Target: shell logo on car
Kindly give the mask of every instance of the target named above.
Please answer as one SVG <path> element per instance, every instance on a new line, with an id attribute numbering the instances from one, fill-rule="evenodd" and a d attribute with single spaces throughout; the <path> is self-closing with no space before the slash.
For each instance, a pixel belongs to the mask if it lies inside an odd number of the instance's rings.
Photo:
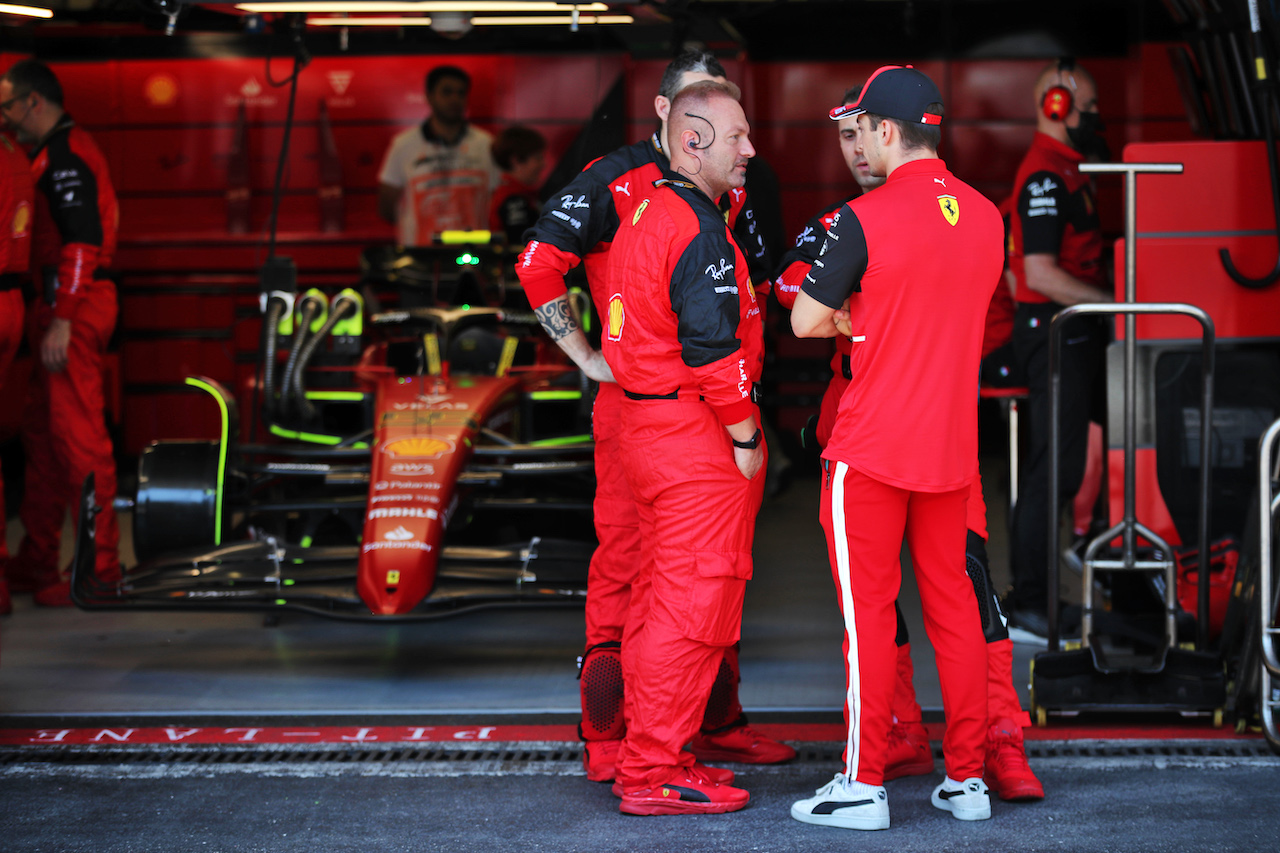
<path id="1" fill-rule="evenodd" d="M 384 446 L 383 451 L 394 457 L 421 458 L 435 458 L 447 453 L 452 453 L 455 449 L 454 443 L 448 440 L 426 437 L 414 437 L 392 441 Z"/>

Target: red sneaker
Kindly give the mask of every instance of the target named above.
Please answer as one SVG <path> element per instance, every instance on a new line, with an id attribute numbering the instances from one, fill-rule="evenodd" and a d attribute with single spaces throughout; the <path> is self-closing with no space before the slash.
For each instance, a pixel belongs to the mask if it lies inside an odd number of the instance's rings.
<path id="1" fill-rule="evenodd" d="M 934 757 L 927 733 L 922 724 L 917 723 L 895 723 L 889 731 L 884 776 L 885 781 L 908 776 L 926 775 L 934 772 Z"/>
<path id="2" fill-rule="evenodd" d="M 622 740 L 595 740 L 583 742 L 583 762 L 587 777 L 590 781 L 603 782 L 609 782 L 614 780 L 616 773 L 616 763 Z"/>
<path id="3" fill-rule="evenodd" d="M 47 607 L 71 607 L 73 603 L 70 596 L 70 582 L 65 580 L 37 590 L 33 597 L 36 605 Z"/>
<path id="4" fill-rule="evenodd" d="M 797 754 L 792 747 L 768 737 L 746 725 L 741 725 L 723 731 L 712 733 L 699 732 L 692 740 L 691 749 L 700 761 L 729 761 L 756 764 L 773 764 L 792 760 Z"/>
<path id="5" fill-rule="evenodd" d="M 622 791 L 620 810 L 623 814 L 644 815 L 713 814 L 740 810 L 748 804 L 750 796 L 746 790 L 711 782 L 696 766 L 689 768 L 675 768 L 663 783 L 646 787 L 628 787 Z"/>
<path id="6" fill-rule="evenodd" d="M 984 782 L 1004 801 L 1028 801 L 1044 799 L 1044 792 L 1042 784 L 1029 767 L 1026 756 L 1022 730 L 1012 719 L 999 718 L 989 727 L 986 748 Z"/>
<path id="7" fill-rule="evenodd" d="M 735 777 L 735 772 L 729 769 L 696 763 L 692 766 L 710 781 L 719 785 L 731 785 Z M 614 796 L 620 798 L 623 794 L 623 784 L 619 781 L 615 781 L 611 789 Z"/>

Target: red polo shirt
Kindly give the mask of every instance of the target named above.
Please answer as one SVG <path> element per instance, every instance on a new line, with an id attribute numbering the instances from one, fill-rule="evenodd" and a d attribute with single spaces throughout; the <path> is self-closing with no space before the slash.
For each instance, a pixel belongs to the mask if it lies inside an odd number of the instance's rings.
<path id="1" fill-rule="evenodd" d="M 955 178 L 939 158 L 911 161 L 895 169 L 884 186 L 847 204 L 833 223 L 820 256 L 801 289 L 833 310 L 850 298 L 852 336 L 850 385 L 841 398 L 834 432 L 823 455 L 894 487 L 927 492 L 951 491 L 968 485 L 977 474 L 977 400 L 979 364 L 986 312 L 1003 267 L 1003 227 L 997 208 L 977 191 Z"/>

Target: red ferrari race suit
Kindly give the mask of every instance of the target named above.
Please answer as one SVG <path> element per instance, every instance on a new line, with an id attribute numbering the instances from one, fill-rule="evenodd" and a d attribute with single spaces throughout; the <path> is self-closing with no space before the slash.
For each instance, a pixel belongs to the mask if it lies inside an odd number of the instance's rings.
<path id="1" fill-rule="evenodd" d="M 989 713 L 992 721 L 1005 717 L 1020 720 L 1026 718 L 1012 680 L 1012 644 L 987 563 L 985 544 L 987 539 L 986 508 L 980 477 L 975 477 L 966 505 L 967 527 L 970 532 L 965 552 L 969 571 L 982 577 L 974 577 L 975 587 L 985 589 L 987 593 L 980 602 L 979 613 L 989 648 Z M 801 286 L 818 258 L 826 234 L 836 216 L 855 196 L 824 209 L 808 221 L 783 259 L 772 288 L 783 308 L 791 310 Z M 848 338 L 839 335 L 835 338 L 836 350 L 831 362 L 833 376 L 824 393 L 815 434 L 819 447 L 826 447 L 834 425 L 837 407 L 851 376 L 850 355 L 852 344 Z M 911 680 L 913 670 L 909 657 L 909 638 L 904 624 L 900 620 L 898 685 L 894 695 L 893 716 L 898 723 L 918 723 L 922 717 Z M 986 355 L 1007 340 L 1011 327 L 1006 306 L 1013 300 L 1003 284 L 995 289 L 986 317 L 982 356 Z"/>
<path id="2" fill-rule="evenodd" d="M 96 521 L 96 572 L 103 581 L 119 579 L 118 530 L 113 503 L 117 490 L 112 444 L 105 425 L 101 361 L 117 319 L 116 287 L 103 273 L 114 255 L 118 225 L 118 204 L 102 153 L 88 135 L 66 116 L 33 151 L 31 167 L 37 190 L 32 263 L 41 292 L 28 314 L 29 343 L 35 355 L 55 318 L 71 322 L 66 368 L 52 373 L 35 357 L 33 395 L 22 427 L 27 461 L 22 519 L 26 532 L 15 563 L 37 587 L 57 582 L 60 535 L 67 508 L 78 521 L 80 489 L 87 474 L 94 472 L 97 504 L 102 510 Z"/>
<path id="3" fill-rule="evenodd" d="M 0 236 L 0 386 L 4 383 L 21 340 L 24 317 L 22 280 L 29 267 L 31 232 L 34 209 L 34 186 L 28 161 L 7 136 L 0 135 L 0 224 L 4 224 Z M 0 534 L 0 615 L 11 610 L 8 587 L 5 580 L 9 556 L 4 536 Z M 3 474 L 0 470 L 0 522 L 6 519 Z M 19 409 L 22 401 L 13 401 L 11 405 Z"/>
<path id="4" fill-rule="evenodd" d="M 597 485 L 593 506 L 595 528 L 599 543 L 590 563 L 586 609 L 586 650 L 582 663 L 583 739 L 616 743 L 624 733 L 621 672 L 618 656 L 641 552 L 639 521 L 633 493 L 621 471 L 619 442 L 622 390 L 614 383 L 602 383 L 592 409 Z M 654 181 L 660 178 L 669 161 L 656 133 L 646 140 L 617 150 L 589 164 L 572 182 L 546 202 L 517 265 L 517 274 L 534 310 L 566 293 L 565 274 L 582 262 L 597 311 L 608 304 L 612 292 L 605 276 L 606 261 L 620 223 L 629 221 Z M 719 206 L 753 272 L 760 270 L 759 280 L 767 282 L 769 262 L 747 192 L 736 188 L 720 199 Z M 725 658 L 724 684 L 717 683 L 714 702 L 708 707 L 703 729 L 720 729 L 744 719 L 737 694 L 737 653 L 733 649 Z"/>
<path id="5" fill-rule="evenodd" d="M 1002 271 L 1003 233 L 999 214 L 989 201 L 947 171 L 941 159 L 907 161 L 892 172 L 884 186 L 845 205 L 831 227 L 821 255 L 802 288 L 811 298 L 836 310 L 849 298 L 852 331 L 851 384 L 842 396 L 830 442 L 824 452 L 824 488 L 820 514 L 845 624 L 847 742 L 845 771 L 851 779 L 877 786 L 882 783 L 895 677 L 895 603 L 900 587 L 899 551 L 905 534 L 921 595 L 927 632 L 935 649 L 948 725 L 944 739 L 947 774 L 953 781 L 982 776 L 987 724 L 987 658 L 972 581 L 957 556 L 965 549 L 966 504 L 977 469 L 977 388 L 984 315 Z"/>
<path id="6" fill-rule="evenodd" d="M 641 203 L 617 231 L 606 269 L 611 292 L 602 351 L 623 391 L 621 437 L 621 467 L 636 499 L 643 550 L 622 644 L 622 661 L 627 690 L 627 731 L 616 769 L 623 788 L 661 783 L 675 767 L 691 767 L 695 756 L 682 748 L 695 734 L 725 650 L 738 642 L 745 582 L 751 577 L 754 522 L 763 493 L 764 467 L 749 481 L 738 470 L 727 426 L 760 415 L 754 398 L 763 363 L 763 333 L 760 314 L 743 255 L 716 205 L 694 186 L 670 176 L 653 184 L 635 186 Z"/>

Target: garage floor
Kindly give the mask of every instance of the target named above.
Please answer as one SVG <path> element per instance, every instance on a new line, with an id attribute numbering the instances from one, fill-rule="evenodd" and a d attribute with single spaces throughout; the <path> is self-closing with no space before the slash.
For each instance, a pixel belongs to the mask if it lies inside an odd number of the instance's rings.
<path id="1" fill-rule="evenodd" d="M 496 612 L 403 627 L 362 626 L 291 614 L 268 626 L 258 615 L 88 612 L 35 608 L 24 595 L 0 627 L 0 847 L 7 851 L 494 851 L 824 851 L 850 845 L 869 851 L 1273 851 L 1280 831 L 1276 794 L 1280 762 L 1256 736 L 1238 738 L 1201 720 L 1128 720 L 1092 729 L 1061 721 L 1028 733 L 1031 761 L 1049 791 L 1046 801 L 1026 806 L 995 802 L 992 821 L 966 825 L 929 806 L 928 797 L 940 774 L 897 780 L 889 785 L 893 830 L 864 834 L 804 825 L 788 818 L 789 803 L 823 784 L 838 767 L 842 694 L 841 627 L 817 520 L 817 477 L 799 477 L 760 513 L 755 577 L 748 590 L 743 626 L 741 698 L 756 724 L 800 748 L 798 760 L 780 767 L 734 766 L 753 803 L 735 815 L 640 819 L 620 816 L 607 786 L 585 781 L 575 730 L 578 702 L 575 660 L 581 645 L 581 611 Z M 902 596 L 916 654 L 916 686 L 929 720 L 940 721 L 941 699 L 909 572 Z M 993 532 L 1005 530 L 1002 459 L 985 461 Z M 1005 583 L 1006 543 L 997 532 L 990 546 L 997 583 Z M 1024 697 L 1032 646 L 1017 645 L 1014 672 Z"/>
<path id="2" fill-rule="evenodd" d="M 234 613 L 87 612 L 34 607 L 29 596 L 20 596 L 12 616 L 0 621 L 0 714 L 14 716 L 272 714 L 404 714 L 467 711 L 506 713 L 577 713 L 576 657 L 581 651 L 581 609 L 526 612 L 504 609 L 441 622 L 393 627 L 350 624 L 290 613 L 268 628 L 262 615 Z M 843 701 L 842 629 L 817 516 L 818 478 L 799 478 L 761 510 L 757 535 L 755 579 L 748 586 L 743 625 L 741 700 L 749 711 L 838 713 Z M 920 703 L 940 710 L 941 698 L 910 572 L 905 575 L 903 603 L 912 636 Z M 1018 645 L 1015 671 L 1025 698 L 1027 664 L 1036 647 Z M 1004 542 L 992 541 L 992 558 L 997 584 L 1004 583 Z M 992 530 L 1003 530 L 1003 498 L 992 496 Z M 22 528 L 16 520 L 8 526 L 12 549 Z M 987 481 L 1001 483 L 1000 472 L 992 470 Z"/>

